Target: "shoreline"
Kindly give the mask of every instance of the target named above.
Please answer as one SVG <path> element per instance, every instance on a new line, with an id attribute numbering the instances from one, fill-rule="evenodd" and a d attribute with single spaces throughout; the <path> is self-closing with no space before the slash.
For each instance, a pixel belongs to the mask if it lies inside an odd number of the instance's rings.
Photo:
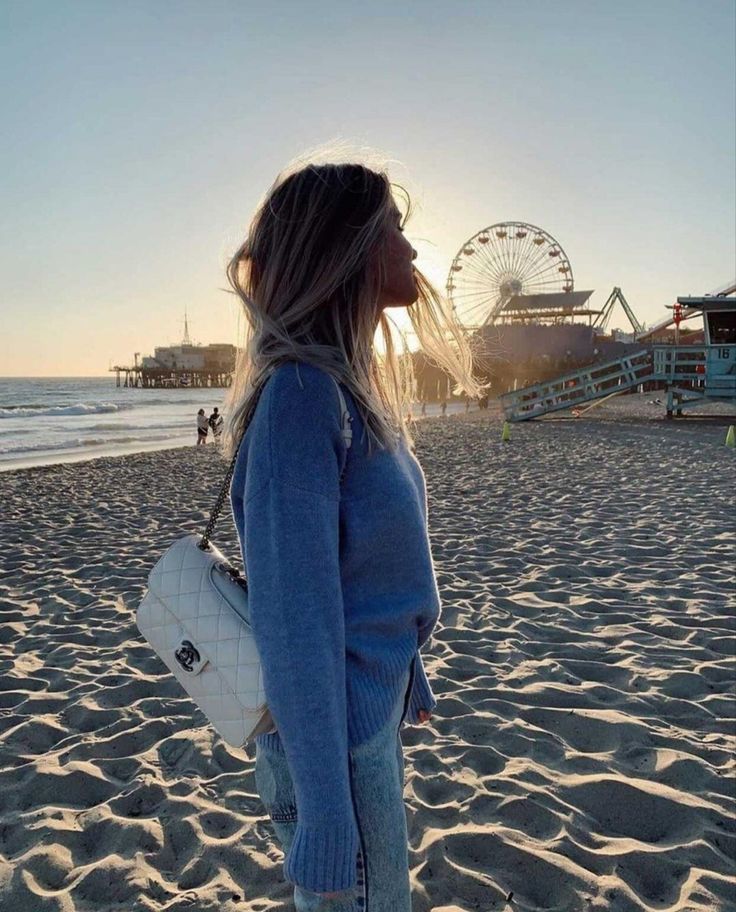
<path id="1" fill-rule="evenodd" d="M 196 433 L 182 432 L 173 434 L 167 438 L 148 441 L 144 440 L 133 443 L 79 446 L 62 449 L 51 449 L 32 451 L 16 457 L 4 458 L 0 455 L 0 474 L 7 472 L 54 465 L 84 463 L 112 457 L 122 457 L 139 453 L 161 451 L 192 446 L 196 446 Z M 457 402 L 448 409 L 448 416 L 464 413 L 464 403 Z M 442 415 L 429 414 L 425 416 L 417 416 L 418 423 Z M 439 411 L 439 405 L 433 405 L 429 408 Z M 211 437 L 205 446 L 212 446 Z M 476 404 L 475 411 L 479 411 Z"/>
<path id="2" fill-rule="evenodd" d="M 640 424 L 648 427 L 661 426 L 683 429 L 710 426 L 727 428 L 732 424 L 736 425 L 736 414 L 729 412 L 732 406 L 723 402 L 709 402 L 691 409 L 683 417 L 667 420 L 663 405 L 651 407 L 650 394 L 633 394 L 594 408 L 579 418 L 573 416 L 569 410 L 562 410 L 529 421 L 511 424 L 512 432 L 519 427 L 559 423 L 588 424 L 613 423 L 623 426 Z M 51 457 L 38 456 L 20 457 L 16 460 L 0 461 L 0 477 L 4 474 L 64 465 L 77 465 L 109 460 L 127 459 L 132 456 L 175 450 L 197 449 L 196 443 L 190 443 L 191 435 L 176 437 L 165 443 L 158 441 L 147 444 L 134 444 L 121 449 L 108 448 L 92 455 L 86 452 L 72 451 Z M 491 399 L 487 409 L 481 410 L 476 405 L 466 412 L 463 403 L 457 403 L 455 410 L 443 414 L 415 415 L 415 436 L 419 436 L 421 426 L 430 423 L 448 421 L 503 423 L 503 412 L 498 399 Z M 200 449 L 211 449 L 216 446 L 209 441 Z"/>
<path id="3" fill-rule="evenodd" d="M 153 441 L 149 443 L 133 444 L 118 448 L 106 447 L 92 454 L 81 448 L 64 452 L 58 451 L 42 453 L 36 456 L 26 456 L 15 459 L 0 460 L 0 474 L 61 465 L 88 463 L 111 459 L 121 459 L 140 454 L 152 452 L 163 452 L 175 449 L 197 448 L 196 442 L 191 442 L 191 435 L 173 437 L 168 441 Z M 480 415 L 493 414 L 493 409 L 482 411 L 475 409 L 465 413 L 464 406 L 462 411 L 448 411 L 448 416 L 436 415 L 417 416 L 417 425 L 426 421 L 439 420 L 446 418 L 461 418 L 466 419 L 475 414 Z M 215 446 L 208 436 L 208 442 L 198 449 L 211 449 Z"/>

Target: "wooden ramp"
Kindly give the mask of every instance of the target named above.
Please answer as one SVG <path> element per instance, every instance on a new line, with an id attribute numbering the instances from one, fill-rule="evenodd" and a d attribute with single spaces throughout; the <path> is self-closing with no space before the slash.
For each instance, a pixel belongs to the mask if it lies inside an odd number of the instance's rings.
<path id="1" fill-rule="evenodd" d="M 506 418 L 513 422 L 528 420 L 560 410 L 568 409 L 631 389 L 648 380 L 657 379 L 654 372 L 652 351 L 645 349 L 606 363 L 590 365 L 552 380 L 504 394 L 500 399 Z"/>

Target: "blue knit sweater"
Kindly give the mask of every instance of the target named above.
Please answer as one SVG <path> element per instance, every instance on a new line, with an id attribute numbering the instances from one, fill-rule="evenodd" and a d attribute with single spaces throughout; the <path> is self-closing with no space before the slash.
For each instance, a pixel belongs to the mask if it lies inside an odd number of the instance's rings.
<path id="1" fill-rule="evenodd" d="M 314 892 L 340 891 L 355 886 L 355 862 L 359 843 L 349 775 L 348 749 L 367 741 L 385 725 L 401 693 L 402 677 L 417 656 L 406 720 L 418 723 L 418 710 L 437 706 L 417 650 L 428 640 L 439 615 L 440 604 L 428 538 L 426 491 L 421 466 L 402 440 L 395 452 L 375 448 L 368 458 L 363 422 L 349 391 L 342 387 L 352 419 L 353 441 L 348 449 L 341 433 L 339 396 L 333 379 L 318 367 L 292 360 L 279 366 L 267 383 L 240 449 L 230 494 L 248 582 L 251 621 L 261 657 L 266 697 L 278 731 L 256 740 L 285 754 L 295 787 L 298 826 L 283 869 L 288 880 Z"/>

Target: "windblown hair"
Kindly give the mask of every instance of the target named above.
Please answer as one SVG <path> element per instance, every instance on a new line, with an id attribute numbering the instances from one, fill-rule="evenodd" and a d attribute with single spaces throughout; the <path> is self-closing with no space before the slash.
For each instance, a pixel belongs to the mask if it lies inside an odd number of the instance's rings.
<path id="1" fill-rule="evenodd" d="M 254 217 L 247 236 L 227 266 L 228 282 L 243 304 L 247 327 L 229 398 L 229 414 L 224 441 L 225 455 L 235 455 L 251 399 L 259 385 L 285 360 L 305 361 L 330 373 L 351 391 L 367 429 L 369 454 L 373 443 L 393 450 L 401 435 L 410 446 L 413 441 L 403 414 L 416 389 L 411 356 L 397 357 L 389 322 L 378 303 L 386 269 L 383 253 L 393 210 L 392 185 L 387 176 L 360 164 L 312 164 L 279 176 Z M 470 350 L 462 329 L 439 294 L 419 271 L 415 270 L 419 297 L 407 312 L 425 355 L 447 371 L 456 381 L 455 393 L 463 390 L 475 398 L 486 388 L 473 377 Z M 378 325 L 383 333 L 384 356 L 373 350 Z"/>

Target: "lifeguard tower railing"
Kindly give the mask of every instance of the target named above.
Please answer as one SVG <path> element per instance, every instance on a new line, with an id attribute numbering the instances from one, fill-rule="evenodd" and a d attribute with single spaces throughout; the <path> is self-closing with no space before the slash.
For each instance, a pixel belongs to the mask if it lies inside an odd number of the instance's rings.
<path id="1" fill-rule="evenodd" d="M 593 364 L 553 379 L 504 394 L 500 399 L 506 418 L 514 422 L 529 420 L 554 412 L 569 409 L 626 392 L 646 382 L 655 381 L 664 383 L 667 393 L 667 415 L 682 414 L 682 410 L 705 400 L 736 400 L 736 346 L 699 345 L 695 346 L 660 345 L 645 349 L 602 364 Z"/>
<path id="2" fill-rule="evenodd" d="M 682 410 L 707 400 L 736 400 L 736 345 L 716 345 L 675 346 L 663 345 L 653 347 L 653 379 L 664 381 L 667 391 L 667 415 L 681 414 Z"/>

